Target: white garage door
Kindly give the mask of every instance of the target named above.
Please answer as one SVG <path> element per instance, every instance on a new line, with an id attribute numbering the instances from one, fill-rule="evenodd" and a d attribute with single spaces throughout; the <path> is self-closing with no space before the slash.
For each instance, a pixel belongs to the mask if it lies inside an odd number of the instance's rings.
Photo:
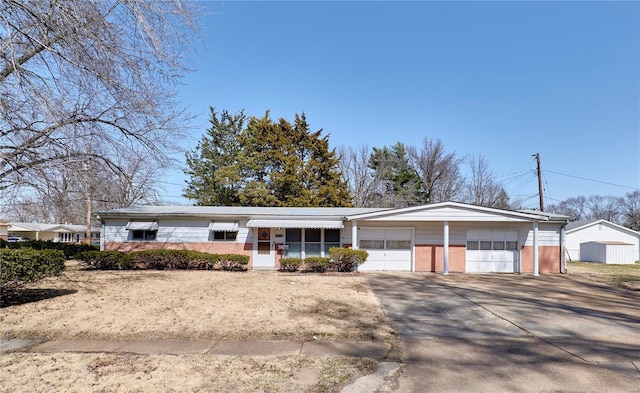
<path id="1" fill-rule="evenodd" d="M 367 251 L 369 255 L 366 261 L 358 270 L 363 271 L 411 271 L 412 249 L 412 242 L 413 230 L 404 228 L 398 229 L 377 229 L 370 228 L 358 230 L 359 248 Z"/>
<path id="2" fill-rule="evenodd" d="M 466 259 L 466 272 L 501 272 L 512 273 L 518 271 L 518 231 L 468 231 L 467 236 Z"/>

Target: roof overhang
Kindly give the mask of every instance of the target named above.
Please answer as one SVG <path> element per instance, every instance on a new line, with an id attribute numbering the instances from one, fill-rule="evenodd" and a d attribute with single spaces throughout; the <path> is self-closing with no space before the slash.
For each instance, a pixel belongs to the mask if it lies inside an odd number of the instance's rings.
<path id="1" fill-rule="evenodd" d="M 282 219 L 254 219 L 247 222 L 247 227 L 254 228 L 313 228 L 336 229 L 340 229 L 344 227 L 343 220 L 318 220 Z"/>

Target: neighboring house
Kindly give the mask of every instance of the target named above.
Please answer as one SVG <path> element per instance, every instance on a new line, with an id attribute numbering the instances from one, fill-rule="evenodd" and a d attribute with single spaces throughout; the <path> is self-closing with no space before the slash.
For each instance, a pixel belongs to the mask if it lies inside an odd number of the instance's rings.
<path id="1" fill-rule="evenodd" d="M 8 237 L 8 224 L 0 221 L 0 239 L 4 240 L 6 241 Z"/>
<path id="2" fill-rule="evenodd" d="M 251 256 L 250 269 L 278 269 L 280 257 L 327 256 L 330 247 L 354 247 L 367 250 L 370 255 L 359 271 L 386 270 L 436 272 L 495 272 L 550 273 L 563 271 L 562 233 L 564 226 L 570 221 L 569 217 L 540 212 L 503 210 L 453 202 L 445 202 L 399 209 L 353 208 L 222 207 L 172 206 L 136 207 L 97 212 L 102 223 L 102 249 L 129 251 L 151 249 L 187 249 L 213 253 L 239 253 Z"/>
<path id="3" fill-rule="evenodd" d="M 86 236 L 86 225 L 58 224 L 24 223 L 10 222 L 8 225 L 8 235 L 26 238 L 30 240 L 37 240 L 59 242 L 72 243 L 85 242 Z M 91 242 L 99 242 L 100 238 L 100 228 L 91 228 Z"/>
<path id="4" fill-rule="evenodd" d="M 572 261 L 581 261 L 580 250 L 580 244 L 590 242 L 619 242 L 633 244 L 634 250 L 635 260 L 640 260 L 640 233 L 630 229 L 613 223 L 603 219 L 598 220 L 578 221 L 568 224 L 566 228 L 566 247 L 569 259 Z"/>

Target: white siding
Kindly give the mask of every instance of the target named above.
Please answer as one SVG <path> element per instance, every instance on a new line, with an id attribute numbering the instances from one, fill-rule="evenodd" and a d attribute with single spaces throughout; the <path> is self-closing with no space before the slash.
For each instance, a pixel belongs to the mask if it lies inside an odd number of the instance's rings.
<path id="1" fill-rule="evenodd" d="M 634 251 L 634 246 L 631 244 L 609 244 L 597 242 L 586 242 L 580 244 L 580 253 L 582 256 L 582 260 L 588 262 L 597 262 L 611 264 L 635 264 Z"/>
<path id="2" fill-rule="evenodd" d="M 158 229 L 155 242 L 187 243 L 191 243 L 195 242 L 200 243 L 210 241 L 210 232 L 208 228 L 211 221 L 210 219 L 158 219 Z M 104 237 L 107 242 L 125 242 L 130 240 L 129 233 L 125 228 L 129 220 L 123 219 L 112 219 L 105 220 L 104 231 Z M 239 221 L 240 226 L 236 242 L 241 242 L 252 241 L 251 230 L 246 227 L 246 221 Z"/>
<path id="3" fill-rule="evenodd" d="M 634 244 L 634 256 L 635 260 L 640 260 L 640 242 L 638 236 L 623 231 L 618 228 L 611 226 L 606 223 L 596 223 L 596 224 L 577 229 L 576 230 L 566 234 L 566 244 L 570 259 L 574 261 L 581 260 L 580 251 L 580 244 L 592 241 L 609 242 L 614 241 Z"/>
<path id="4" fill-rule="evenodd" d="M 540 247 L 545 246 L 560 246 L 560 236 L 561 224 L 554 224 L 540 223 L 538 231 L 538 243 Z M 526 232 L 524 245 L 529 246 L 533 246 L 533 225 L 531 225 L 529 230 Z M 520 234 L 522 237 L 523 233 L 521 230 Z"/>

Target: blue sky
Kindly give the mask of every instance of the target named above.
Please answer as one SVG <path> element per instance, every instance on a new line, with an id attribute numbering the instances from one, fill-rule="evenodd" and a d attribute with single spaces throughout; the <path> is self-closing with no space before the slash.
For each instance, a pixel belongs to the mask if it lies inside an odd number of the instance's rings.
<path id="1" fill-rule="evenodd" d="M 305 112 L 313 130 L 322 128 L 329 135 L 332 148 L 342 145 L 379 147 L 399 142 L 419 146 L 424 138 L 441 139 L 447 149 L 461 156 L 483 154 L 509 193 L 534 208 L 537 204 L 534 153 L 541 154 L 548 205 L 575 195 L 620 195 L 640 187 L 640 2 L 206 2 L 209 14 L 203 19 L 202 40 L 195 45 L 192 66 L 196 71 L 184 78 L 180 98 L 195 116 L 193 135 L 182 146 L 192 150 L 208 126 L 208 106 L 259 116 L 270 110 L 272 118 L 293 119 L 295 113 Z M 164 198 L 167 203 L 191 204 L 180 196 L 186 176 L 178 169 L 166 176 Z"/>

